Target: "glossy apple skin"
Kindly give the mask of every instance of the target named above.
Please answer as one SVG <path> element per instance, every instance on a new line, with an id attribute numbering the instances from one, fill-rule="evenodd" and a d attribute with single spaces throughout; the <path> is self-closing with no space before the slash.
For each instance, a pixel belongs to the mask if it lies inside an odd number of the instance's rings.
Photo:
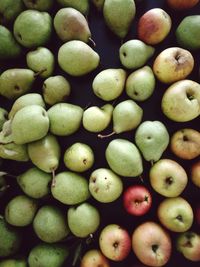
<path id="1" fill-rule="evenodd" d="M 125 259 L 128 255 L 131 249 L 131 239 L 127 230 L 116 224 L 110 224 L 105 227 L 100 234 L 99 239 L 99 244 L 101 251 L 107 258 L 112 260 L 115 261 L 121 261 Z"/>
<path id="2" fill-rule="evenodd" d="M 160 8 L 153 8 L 148 11 L 141 17 L 140 18 L 138 24 L 138 35 L 139 39 L 146 43 L 150 45 L 154 45 L 159 43 L 163 41 L 169 33 L 171 28 L 171 24 L 172 24 L 170 16 L 162 9 Z"/>
<path id="3" fill-rule="evenodd" d="M 193 7 L 199 3 L 199 0 L 167 0 L 168 5 L 172 8 L 176 10 L 185 10 L 189 9 Z"/>
<path id="4" fill-rule="evenodd" d="M 110 265 L 108 261 L 104 256 L 99 250 L 94 249 L 86 252 L 81 261 L 81 263 L 80 267 L 100 267 L 98 266 L 105 267 L 110 267 Z"/>
<path id="5" fill-rule="evenodd" d="M 200 160 L 198 161 L 192 165 L 191 170 L 191 179 L 194 184 L 198 187 L 200 187 Z"/>
<path id="6" fill-rule="evenodd" d="M 149 191 L 146 187 L 138 185 L 134 186 L 131 186 L 125 190 L 123 197 L 123 201 L 124 207 L 127 212 L 132 215 L 139 216 L 141 216 L 147 213 L 151 207 L 152 203 L 152 199 L 151 195 Z"/>
<path id="7" fill-rule="evenodd" d="M 150 266 L 164 266 L 168 261 L 170 259 L 172 247 L 171 240 L 169 234 L 158 224 L 154 222 L 148 221 L 138 226 L 134 231 L 132 237 L 132 247 L 134 252 L 137 257 L 142 263 L 147 265 Z"/>

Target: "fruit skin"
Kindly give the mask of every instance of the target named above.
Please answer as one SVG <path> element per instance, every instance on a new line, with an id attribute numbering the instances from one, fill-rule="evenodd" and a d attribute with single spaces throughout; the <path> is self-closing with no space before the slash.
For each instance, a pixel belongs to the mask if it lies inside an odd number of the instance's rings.
<path id="1" fill-rule="evenodd" d="M 167 0 L 168 5 L 172 8 L 176 10 L 187 10 L 193 7 L 199 3 L 199 0 Z"/>
<path id="2" fill-rule="evenodd" d="M 192 16 L 186 16 L 180 23 L 177 28 L 175 33 L 177 42 L 180 46 L 190 50 L 196 50 L 200 48 L 200 35 L 199 30 L 200 32 L 200 25 L 199 27 L 200 21 L 200 15 L 194 15 Z"/>
<path id="3" fill-rule="evenodd" d="M 106 267 L 110 267 L 110 265 L 108 261 L 99 250 L 95 249 L 90 249 L 92 250 L 87 251 L 83 256 L 81 260 L 81 262 L 80 267 L 99 267 L 97 266 Z"/>
<path id="4" fill-rule="evenodd" d="M 171 141 L 170 146 L 172 152 L 178 157 L 186 160 L 190 160 L 195 158 L 199 156 L 200 154 L 200 132 L 196 130 L 188 128 L 187 128 L 176 131 L 171 137 Z"/>
<path id="5" fill-rule="evenodd" d="M 134 231 L 132 235 L 132 247 L 135 254 L 140 261 L 148 266 L 163 266 L 169 261 L 171 254 L 172 250 L 172 246 L 170 236 L 160 225 L 154 222 L 148 221 L 147 222 L 140 224 Z M 144 255 L 144 251 L 145 249 L 145 253 Z"/>
<path id="6" fill-rule="evenodd" d="M 5 259 L 4 261 L 3 259 L 0 263 L 0 267 L 27 267 L 27 263 L 25 259 Z"/>
<path id="7" fill-rule="evenodd" d="M 39 11 L 47 11 L 52 8 L 53 4 L 54 1 L 52 0 L 23 0 L 24 3 L 28 9 L 35 9 Z"/>
<path id="8" fill-rule="evenodd" d="M 197 262 L 195 261 L 200 261 L 200 236 L 196 233 L 191 231 L 189 232 L 181 233 L 177 238 L 176 243 L 176 247 L 179 252 L 182 253 L 185 258 L 191 261 Z"/>
<path id="9" fill-rule="evenodd" d="M 79 11 L 85 15 L 87 15 L 89 11 L 89 0 L 57 0 L 57 1 L 61 6 L 66 7 L 71 7 L 78 10 Z"/>
<path id="10" fill-rule="evenodd" d="M 2 131 L 3 126 L 6 121 L 8 117 L 8 111 L 7 113 L 6 109 L 0 107 L 0 131 Z"/>
<path id="11" fill-rule="evenodd" d="M 154 61 L 153 66 L 153 70 L 155 75 L 161 82 L 166 83 L 173 83 L 177 81 L 185 79 L 192 71 L 194 67 L 194 60 L 193 56 L 188 50 L 178 47 L 171 47 L 165 49 L 158 55 Z"/>
<path id="12" fill-rule="evenodd" d="M 172 84 L 165 92 L 162 98 L 161 105 L 162 110 L 165 115 L 166 116 L 170 119 L 177 122 L 185 122 L 190 121 L 194 119 L 200 115 L 200 84 L 194 81 L 190 80 L 182 80 Z"/>
<path id="13" fill-rule="evenodd" d="M 129 186 L 123 194 L 123 204 L 125 209 L 129 214 L 137 216 L 141 216 L 147 213 L 151 207 L 152 203 L 152 199 L 151 195 L 149 191 L 146 187 L 138 185 L 136 186 Z"/>
<path id="14" fill-rule="evenodd" d="M 200 187 L 200 160 L 198 161 L 193 164 L 192 165 L 190 174 L 192 182 L 198 187 Z"/>
<path id="15" fill-rule="evenodd" d="M 11 22 L 22 12 L 24 8 L 23 1 L 21 0 L 15 0 L 15 2 L 12 1 L 14 0 L 0 0 L 0 13 L 1 15 L 0 24 L 5 24 Z"/>
<path id="16" fill-rule="evenodd" d="M 99 244 L 101 251 L 107 258 L 117 262 L 120 261 L 124 260 L 128 255 L 131 249 L 131 240 L 129 234 L 126 229 L 123 229 L 120 225 L 114 224 L 110 224 L 105 227 L 102 230 L 99 237 Z"/>
<path id="17" fill-rule="evenodd" d="M 172 22 L 170 17 L 167 12 L 160 8 L 153 8 L 148 11 L 141 17 L 140 18 L 138 24 L 138 38 L 148 44 L 153 45 L 157 44 L 161 42 L 166 38 L 170 31 Z"/>

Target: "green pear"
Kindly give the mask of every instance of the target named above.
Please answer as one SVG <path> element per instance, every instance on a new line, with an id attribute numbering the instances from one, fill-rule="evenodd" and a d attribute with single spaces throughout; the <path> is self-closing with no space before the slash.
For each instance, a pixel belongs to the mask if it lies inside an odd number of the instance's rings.
<path id="1" fill-rule="evenodd" d="M 153 93 L 155 88 L 156 82 L 154 74 L 151 68 L 152 67 L 146 66 L 143 67 L 131 73 L 128 77 L 126 81 L 126 92 L 128 96 L 134 100 L 139 101 L 144 101 L 148 99 Z"/>
<path id="2" fill-rule="evenodd" d="M 22 227 L 31 224 L 38 208 L 38 205 L 36 201 L 29 197 L 24 195 L 18 195 L 10 200 L 7 204 L 5 210 L 5 218 L 8 223 L 14 226 Z"/>
<path id="3" fill-rule="evenodd" d="M 0 107 L 0 132 L 2 129 L 4 124 L 7 120 L 8 116 L 8 113 L 6 109 Z"/>
<path id="4" fill-rule="evenodd" d="M 138 147 L 142 153 L 143 157 L 148 161 L 155 162 L 159 160 L 164 152 L 168 146 L 170 138 L 169 139 L 169 134 L 166 127 L 162 122 L 158 121 L 146 121 L 139 125 L 139 126 L 136 131 L 135 136 L 135 142 Z"/>
<path id="5" fill-rule="evenodd" d="M 96 7 L 100 12 L 103 8 L 103 7 L 105 0 L 91 0 L 92 2 Z"/>
<path id="6" fill-rule="evenodd" d="M 175 33 L 178 44 L 182 47 L 191 50 L 195 50 L 200 49 L 200 15 L 194 15 L 190 16 L 187 16 L 183 18 L 183 19 L 178 26 Z"/>
<path id="7" fill-rule="evenodd" d="M 72 134 L 76 132 L 79 128 L 81 124 L 83 113 L 83 109 L 79 106 L 67 103 L 58 103 L 53 106 L 48 110 L 48 114 L 50 122 L 50 132 L 56 135 L 61 136 L 67 136 Z"/>
<path id="8" fill-rule="evenodd" d="M 53 197 L 64 204 L 70 205 L 74 205 L 82 202 L 88 199 L 90 196 L 88 185 L 88 181 L 82 176 L 72 172 L 61 172 L 55 176 L 56 183 L 54 187 L 51 188 L 51 190 Z"/>
<path id="9" fill-rule="evenodd" d="M 0 242 L 0 258 L 10 256 L 16 253 L 19 249 L 21 245 L 22 241 L 22 239 L 19 231 L 15 228 L 8 224 L 2 216 L 0 216 L 0 231 L 1 235 Z"/>
<path id="10" fill-rule="evenodd" d="M 2 144 L 6 144 L 11 142 L 13 141 L 11 133 L 12 132 L 11 128 L 12 120 L 8 119 L 10 120 L 6 120 L 3 125 L 2 127 L 2 131 L 0 133 L 1 142 Z M 4 140 L 2 139 L 7 138 Z"/>
<path id="11" fill-rule="evenodd" d="M 67 73 L 73 76 L 81 76 L 89 73 L 98 67 L 100 59 L 99 55 L 89 46 L 85 43 L 79 40 L 73 40 L 66 43 L 61 46 L 58 52 L 58 61 L 59 65 L 63 71 L 64 70 Z"/>
<path id="12" fill-rule="evenodd" d="M 135 145 L 129 141 L 124 139 L 115 139 L 110 142 L 107 147 L 106 150 L 105 154 L 107 162 L 110 167 L 116 174 L 127 177 L 134 177 L 139 176 L 143 172 L 143 168 L 142 159 L 139 151 Z"/>
<path id="13" fill-rule="evenodd" d="M 119 198 L 122 193 L 123 189 L 123 184 L 121 178 L 112 171 L 109 169 L 103 168 L 99 168 L 92 172 L 90 176 L 89 185 L 89 189 L 92 196 L 98 201 L 104 203 L 109 203 L 114 201 Z"/>
<path id="14" fill-rule="evenodd" d="M 64 261 L 66 260 L 69 254 L 68 248 L 63 244 L 58 244 L 60 243 L 54 244 L 40 243 L 38 244 L 32 248 L 28 256 L 28 259 L 29 267 L 40 267 L 38 266 L 45 267 L 59 267 L 63 266 Z"/>
<path id="15" fill-rule="evenodd" d="M 115 99 L 121 95 L 123 91 L 125 84 L 126 76 L 126 72 L 122 69 L 106 69 L 97 74 L 97 75 L 94 79 L 92 85 L 94 94 L 105 101 L 110 101 Z"/>
<path id="16" fill-rule="evenodd" d="M 51 76 L 54 70 L 55 61 L 53 53 L 48 49 L 44 47 L 38 47 L 36 50 L 28 52 L 26 56 L 27 66 L 32 70 L 37 73 L 38 73 L 39 76 L 43 78 L 47 78 Z"/>
<path id="17" fill-rule="evenodd" d="M 0 26 L 0 59 L 10 59 L 19 57 L 21 53 L 21 49 L 20 45 L 16 42 L 13 35 L 9 29 L 1 25 Z M 1 5 L 1 1 L 0 3 Z"/>
<path id="18" fill-rule="evenodd" d="M 29 93 L 20 97 L 14 102 L 10 111 L 7 118 L 12 119 L 19 110 L 26 106 L 31 105 L 38 105 L 44 108 L 45 108 L 45 105 L 44 100 L 43 100 L 41 95 L 37 93 Z"/>
<path id="19" fill-rule="evenodd" d="M 57 0 L 57 1 L 61 6 L 66 7 L 71 7 L 78 10 L 79 11 L 85 15 L 87 15 L 89 11 L 89 0 Z"/>
<path id="20" fill-rule="evenodd" d="M 54 18 L 54 27 L 58 36 L 62 41 L 66 42 L 72 40 L 80 40 L 86 43 L 91 39 L 91 33 L 86 19 L 81 12 L 73 8 L 64 8 L 59 10 L 56 14 Z"/>
<path id="21" fill-rule="evenodd" d="M 3 144 L 1 143 L 2 139 L 2 137 L 0 137 L 0 158 L 12 160 L 18 161 L 25 162 L 29 160 L 29 158 L 27 150 L 27 146 L 25 145 L 18 145 L 13 142 L 7 143 L 8 144 Z M 4 140 L 6 140 L 5 138 Z"/>
<path id="22" fill-rule="evenodd" d="M 105 21 L 105 22 L 112 32 L 118 36 L 118 37 L 123 38 L 126 36 L 129 31 L 130 27 L 135 16 L 136 10 L 136 8 L 134 0 L 122 0 L 124 1 L 118 0 L 105 0 L 103 7 L 103 13 Z"/>
<path id="23" fill-rule="evenodd" d="M 134 40 L 130 40 L 121 45 L 120 50 L 119 48 L 119 53 L 121 64 L 128 69 L 136 69 L 142 67 L 153 55 L 155 51 L 155 48 L 149 45 L 147 45 L 143 42 L 141 40 L 133 39 Z"/>
<path id="24" fill-rule="evenodd" d="M 45 102 L 50 105 L 53 105 L 57 103 L 63 102 L 67 100 L 71 92 L 71 88 L 70 84 L 66 78 L 60 75 L 56 75 L 58 76 L 53 76 L 48 78 L 44 81 L 42 89 Z"/>
<path id="25" fill-rule="evenodd" d="M 83 116 L 83 120 L 82 120 L 84 128 L 88 131 L 93 132 L 100 132 L 107 128 L 111 121 L 112 117 L 113 110 L 113 106 L 110 104 L 106 104 L 105 106 L 99 107 L 96 106 L 90 107 L 84 111 Z"/>
<path id="26" fill-rule="evenodd" d="M 61 150 L 60 146 L 56 137 L 50 134 L 48 134 L 43 138 L 37 141 L 28 144 L 28 153 L 30 158 L 34 165 L 35 165 L 40 169 L 45 172 L 50 173 L 52 173 L 53 177 L 53 179 L 52 183 L 54 184 L 55 182 L 54 178 L 55 174 L 55 171 L 58 167 L 60 158 Z"/>
<path id="27" fill-rule="evenodd" d="M 17 182 L 20 187 L 24 193 L 30 197 L 37 199 L 43 198 L 43 197 L 47 196 L 50 192 L 49 183 L 50 183 L 52 179 L 51 175 L 35 167 L 32 167 L 17 177 Z"/>
<path id="28" fill-rule="evenodd" d="M 24 94 L 28 92 L 31 88 L 35 79 L 35 76 L 33 71 L 28 69 L 24 69 L 14 68 L 15 69 L 10 69 L 6 70 L 1 74 L 0 79 L 0 95 L 1 95 L 9 99 L 15 99 Z"/>
<path id="29" fill-rule="evenodd" d="M 23 46 L 27 48 L 29 48 L 41 46 L 45 45 L 49 40 L 51 35 L 52 29 L 52 20 L 50 15 L 46 12 L 42 12 L 35 10 L 27 10 L 20 13 L 20 14 L 16 19 L 14 23 L 14 34 L 17 41 Z"/>
<path id="30" fill-rule="evenodd" d="M 12 121 L 11 125 L 13 141 L 17 144 L 23 144 L 35 141 L 40 139 L 44 137 L 47 133 L 49 129 L 49 119 L 47 113 L 44 108 L 38 105 L 29 105 L 31 106 L 26 106 L 19 110 L 15 115 Z"/>
<path id="31" fill-rule="evenodd" d="M 62 240 L 62 239 L 66 238 L 69 233 L 69 229 L 66 220 L 64 213 L 60 210 L 60 208 L 54 206 L 46 205 L 47 206 L 42 206 L 38 211 L 34 219 L 33 224 L 33 228 L 37 236 L 43 241 L 47 243 L 54 243 Z"/>
<path id="32" fill-rule="evenodd" d="M 94 153 L 90 146 L 87 146 L 89 145 L 82 143 L 79 142 L 75 143 L 68 148 L 67 149 L 64 154 L 64 163 L 67 168 L 72 171 L 79 172 L 83 172 L 89 169 L 93 166 L 94 162 Z"/>
<path id="33" fill-rule="evenodd" d="M 23 0 L 23 1 L 25 5 L 28 9 L 35 9 L 41 11 L 47 11 L 51 9 L 53 5 L 54 1 L 52 0 Z"/>
<path id="34" fill-rule="evenodd" d="M 76 236 L 79 237 L 83 238 L 89 236 L 89 235 L 94 233 L 98 228 L 100 224 L 100 216 L 99 211 L 95 207 L 88 203 L 83 203 L 79 205 L 74 207 L 73 206 L 68 209 L 67 216 L 68 223 L 70 231 Z"/>
<path id="35" fill-rule="evenodd" d="M 24 259 L 4 259 L 6 260 L 2 260 L 0 263 L 0 267 L 26 267 L 28 266 L 26 260 Z"/>
<path id="36" fill-rule="evenodd" d="M 15 0 L 13 3 L 13 0 L 0 0 L 0 13 L 1 15 L 0 24 L 8 23 L 13 21 L 23 10 L 24 8 L 23 1 L 21 0 Z"/>

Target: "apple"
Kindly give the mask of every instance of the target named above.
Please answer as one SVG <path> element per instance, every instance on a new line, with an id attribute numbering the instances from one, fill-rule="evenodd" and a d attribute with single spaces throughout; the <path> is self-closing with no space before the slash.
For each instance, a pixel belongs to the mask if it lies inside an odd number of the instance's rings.
<path id="1" fill-rule="evenodd" d="M 197 233 L 193 232 L 184 232 L 186 233 L 181 233 L 178 237 L 176 243 L 177 250 L 182 253 L 185 258 L 192 261 L 200 261 L 200 237 Z"/>
<path id="2" fill-rule="evenodd" d="M 199 3 L 199 0 L 167 0 L 168 5 L 172 8 L 176 10 L 185 10 L 189 9 L 193 7 Z"/>
<path id="3" fill-rule="evenodd" d="M 138 38 L 148 44 L 153 45 L 157 44 L 164 40 L 169 33 L 171 28 L 171 24 L 172 24 L 170 16 L 162 9 L 160 8 L 153 8 L 148 11 L 142 16 L 140 18 L 138 24 Z"/>
<path id="4" fill-rule="evenodd" d="M 171 150 L 174 154 L 180 158 L 187 160 L 190 160 L 195 158 L 199 156 L 200 154 L 200 132 L 197 131 L 193 129 L 185 128 L 187 129 L 182 129 L 177 131 L 172 135 L 170 144 Z"/>
<path id="5" fill-rule="evenodd" d="M 194 59 L 192 55 L 188 50 L 178 47 L 171 47 L 164 50 L 158 55 L 154 61 L 153 65 L 153 69 L 154 73 L 158 80 L 159 80 L 164 83 L 173 83 L 180 80 L 184 79 L 192 72 L 194 65 Z"/>
<path id="6" fill-rule="evenodd" d="M 194 119 L 200 115 L 200 84 L 194 81 L 190 80 L 183 80 L 175 83 L 168 88 L 165 92 L 162 99 L 161 105 L 163 113 L 170 119 L 177 122 L 185 122 L 190 121 Z"/>
<path id="7" fill-rule="evenodd" d="M 131 240 L 128 231 L 120 226 L 121 225 L 114 224 L 110 224 L 105 227 L 101 232 L 99 238 L 99 244 L 101 251 L 107 258 L 112 260 L 115 261 L 121 261 L 125 259 L 128 255 L 131 249 Z"/>
<path id="8" fill-rule="evenodd" d="M 191 179 L 194 184 L 198 187 L 200 187 L 200 160 L 198 161 L 192 165 L 191 170 Z"/>
<path id="9" fill-rule="evenodd" d="M 127 188 L 123 195 L 123 204 L 125 209 L 129 214 L 137 216 L 141 216 L 147 213 L 151 207 L 152 203 L 152 199 L 151 195 L 149 191 L 146 187 L 139 185 L 134 185 L 136 186 L 131 186 Z"/>
<path id="10" fill-rule="evenodd" d="M 110 267 L 109 263 L 108 261 L 100 251 L 96 249 L 93 249 L 86 252 L 81 260 L 81 264 L 80 267 Z"/>
<path id="11" fill-rule="evenodd" d="M 161 159 L 152 166 L 149 173 L 150 181 L 151 185 L 156 192 L 166 197 L 176 197 L 180 195 L 186 187 L 188 180 L 187 174 L 183 167 L 175 161 L 170 159 Z"/>
<path id="12" fill-rule="evenodd" d="M 132 247 L 135 254 L 140 261 L 145 264 L 149 266 L 163 266 L 170 260 L 172 246 L 170 237 L 168 233 L 158 224 L 154 222 L 148 221 L 138 226 L 134 231 L 132 237 Z"/>
<path id="13" fill-rule="evenodd" d="M 189 230 L 192 225 L 193 221 L 193 212 L 192 208 L 188 202 L 184 199 L 181 197 L 177 197 L 175 198 L 169 198 L 164 200 L 159 204 L 157 212 L 158 216 L 159 219 L 163 226 L 164 226 L 168 229 L 174 232 L 184 232 L 188 230 Z"/>

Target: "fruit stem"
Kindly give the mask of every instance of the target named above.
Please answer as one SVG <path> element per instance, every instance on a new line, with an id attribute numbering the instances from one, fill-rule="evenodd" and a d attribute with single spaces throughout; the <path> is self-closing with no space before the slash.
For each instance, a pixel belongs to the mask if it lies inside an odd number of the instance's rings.
<path id="1" fill-rule="evenodd" d="M 55 169 L 52 169 L 52 187 L 55 187 L 56 183 L 55 174 Z"/>
<path id="2" fill-rule="evenodd" d="M 92 38 L 89 38 L 89 40 L 92 44 L 95 48 L 96 46 L 96 44 Z"/>
<path id="3" fill-rule="evenodd" d="M 144 183 L 144 180 L 141 174 L 139 177 L 139 178 L 142 183 Z"/>
<path id="4" fill-rule="evenodd" d="M 98 134 L 98 138 L 102 138 L 101 139 L 109 137 L 117 133 L 114 131 L 109 134 L 107 135 Z"/>
<path id="5" fill-rule="evenodd" d="M 89 234 L 88 238 L 86 240 L 86 244 L 88 245 L 92 242 L 94 237 L 92 233 L 90 234 Z"/>
<path id="6" fill-rule="evenodd" d="M 34 78 L 36 78 L 41 74 L 46 71 L 47 71 L 46 67 L 45 69 L 43 69 L 39 71 L 34 74 Z"/>
<path id="7" fill-rule="evenodd" d="M 77 262 L 80 257 L 82 249 L 82 240 L 79 245 L 77 247 L 75 251 L 74 257 L 73 261 L 72 266 L 75 266 Z"/>
<path id="8" fill-rule="evenodd" d="M 154 160 L 151 160 L 150 162 L 152 167 L 154 164 Z"/>
<path id="9" fill-rule="evenodd" d="M 10 186 L 11 185 L 4 185 L 6 186 L 2 186 L 0 189 L 0 192 L 3 192 L 7 190 Z"/>

